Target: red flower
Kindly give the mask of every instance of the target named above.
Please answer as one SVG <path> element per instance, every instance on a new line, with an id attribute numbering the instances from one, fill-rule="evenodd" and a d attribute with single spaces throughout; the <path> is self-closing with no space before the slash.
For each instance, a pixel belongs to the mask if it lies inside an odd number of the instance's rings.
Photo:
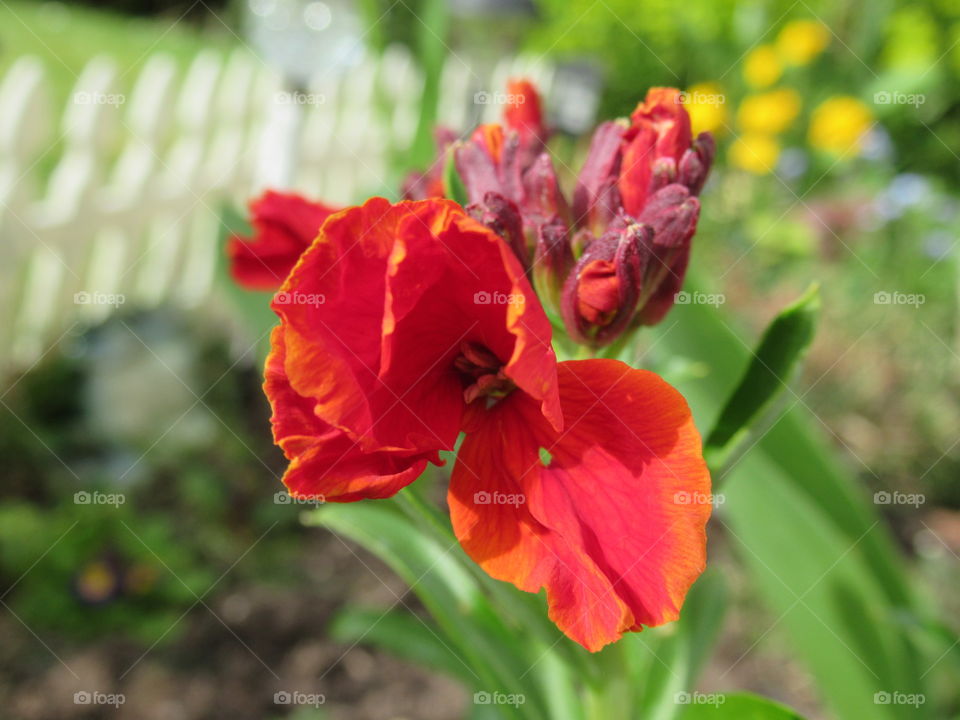
<path id="1" fill-rule="evenodd" d="M 338 210 L 320 203 L 314 203 L 294 193 L 282 193 L 268 190 L 263 195 L 249 203 L 254 234 L 253 239 L 234 235 L 229 239 L 227 249 L 231 265 L 230 270 L 235 281 L 241 286 L 251 290 L 275 290 L 280 286 L 303 252 L 316 237 L 324 220 Z"/>
<path id="2" fill-rule="evenodd" d="M 285 282 L 273 305 L 281 320 L 267 365 L 265 388 L 272 404 L 274 437 L 291 462 L 284 479 L 291 493 L 342 501 L 389 496 L 414 480 L 428 462 L 440 463 L 437 451 L 452 448 L 460 431 L 466 434 L 454 466 L 448 498 L 454 529 L 464 548 L 490 574 L 529 592 L 546 588 L 550 617 L 564 633 L 590 650 L 597 650 L 626 632 L 675 619 L 688 588 L 704 568 L 709 479 L 689 410 L 681 396 L 657 376 L 608 359 L 557 363 L 551 345 L 551 326 L 516 257 L 503 240 L 452 202 L 438 199 L 396 204 L 378 198 L 332 217 Z"/>

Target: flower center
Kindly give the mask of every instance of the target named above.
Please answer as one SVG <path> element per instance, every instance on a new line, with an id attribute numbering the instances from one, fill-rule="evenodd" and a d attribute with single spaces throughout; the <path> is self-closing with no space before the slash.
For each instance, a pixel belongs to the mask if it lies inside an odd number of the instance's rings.
<path id="1" fill-rule="evenodd" d="M 503 364 L 496 355 L 483 345 L 475 342 L 465 341 L 460 346 L 461 354 L 454 360 L 454 366 L 464 381 L 464 399 L 468 404 L 481 397 L 503 398 L 517 386 L 503 373 Z"/>

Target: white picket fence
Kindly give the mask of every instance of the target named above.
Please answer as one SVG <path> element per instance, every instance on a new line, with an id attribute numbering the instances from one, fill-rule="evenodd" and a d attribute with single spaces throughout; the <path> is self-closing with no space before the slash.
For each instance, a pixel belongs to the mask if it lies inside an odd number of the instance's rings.
<path id="1" fill-rule="evenodd" d="M 336 76 L 321 72 L 304 94 L 290 94 L 279 78 L 249 52 L 239 49 L 225 56 L 209 50 L 198 55 L 182 73 L 169 56 L 151 56 L 132 83 L 108 58 L 94 58 L 81 70 L 69 98 L 54 98 L 42 64 L 33 57 L 20 57 L 0 82 L 0 370 L 31 364 L 76 321 L 96 321 L 121 306 L 150 307 L 169 302 L 192 309 L 209 305 L 219 245 L 219 216 L 225 200 L 239 205 L 266 186 L 288 187 L 342 205 L 387 190 L 386 148 L 409 146 L 419 117 L 423 80 L 407 51 L 397 46 Z M 444 68 L 438 111 L 441 122 L 459 131 L 475 118 L 474 92 L 502 90 L 509 75 L 528 75 L 547 89 L 552 78 L 550 68 L 529 58 L 508 58 L 484 75 L 452 56 Z M 482 110 L 490 120 L 502 109 L 488 104 Z"/>

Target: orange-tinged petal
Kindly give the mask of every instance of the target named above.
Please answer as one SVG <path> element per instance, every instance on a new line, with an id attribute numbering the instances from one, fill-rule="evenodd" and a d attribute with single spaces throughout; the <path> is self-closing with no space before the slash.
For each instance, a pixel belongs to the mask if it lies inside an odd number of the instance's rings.
<path id="1" fill-rule="evenodd" d="M 435 453 L 417 454 L 381 451 L 366 453 L 344 433 L 319 419 L 314 412 L 315 402 L 298 394 L 291 386 L 285 371 L 286 346 L 283 326 L 277 326 L 271 336 L 272 349 L 266 363 L 264 388 L 273 408 L 271 420 L 275 442 L 281 447 L 290 463 L 283 480 L 291 495 L 329 501 L 344 502 L 368 498 L 379 498 L 391 496 L 418 477 L 428 461 L 440 462 Z"/>
<path id="2" fill-rule="evenodd" d="M 454 529 L 466 551 L 491 575 L 531 592 L 546 587 L 551 619 L 570 637 L 592 651 L 618 639 L 621 633 L 676 620 L 687 590 L 705 566 L 705 525 L 710 513 L 710 479 L 701 453 L 700 440 L 683 397 L 656 375 L 610 360 L 563 362 L 558 367 L 565 429 L 559 432 L 545 424 L 534 402 L 517 392 L 488 410 L 474 410 L 455 466 L 448 497 Z M 539 455 L 542 447 L 552 456 L 546 466 Z"/>
<path id="3" fill-rule="evenodd" d="M 539 95 L 535 87 L 528 79 L 510 79 L 507 83 L 507 106 L 504 112 L 504 119 L 507 127 L 518 132 L 522 139 L 532 138 L 542 141 L 548 139 Z"/>
<path id="4" fill-rule="evenodd" d="M 455 365 L 467 342 L 491 351 L 505 377 L 498 385 L 486 377 L 483 387 L 495 392 L 510 381 L 539 400 L 552 423 L 561 423 L 550 325 L 520 266 L 502 239 L 470 217 L 453 201 L 437 199 L 396 204 L 377 198 L 331 217 L 272 302 L 284 328 L 284 373 L 294 393 L 312 402 L 311 410 L 318 420 L 342 434 L 368 455 L 379 451 L 410 456 L 454 448 L 466 402 L 465 389 L 478 378 L 465 378 Z"/>
<path id="5" fill-rule="evenodd" d="M 663 186 L 677 178 L 677 167 L 684 153 L 690 149 L 693 140 L 689 115 L 682 103 L 680 91 L 674 88 L 655 88 L 649 90 L 644 102 L 640 103 L 631 117 L 632 125 L 628 133 L 620 171 L 619 188 L 624 207 L 627 213 L 635 217 L 641 212 L 651 192 L 655 172 L 659 170 L 664 176 Z"/>

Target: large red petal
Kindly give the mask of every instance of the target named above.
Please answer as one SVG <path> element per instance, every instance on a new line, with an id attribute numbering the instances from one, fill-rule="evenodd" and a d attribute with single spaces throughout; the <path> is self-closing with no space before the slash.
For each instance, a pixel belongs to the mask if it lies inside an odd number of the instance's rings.
<path id="1" fill-rule="evenodd" d="M 392 205 L 377 197 L 362 205 L 330 217 L 319 238 L 304 255 L 273 302 L 285 328 L 285 370 L 294 391 L 315 401 L 315 415 L 359 442 L 365 451 L 386 450 L 414 453 L 453 448 L 464 406 L 463 383 L 452 366 L 463 341 L 478 340 L 503 360 L 508 378 L 540 399 L 554 423 L 560 423 L 554 357 L 550 342 L 550 325 L 515 258 L 499 237 L 466 215 L 456 203 L 438 199 Z"/>
<path id="2" fill-rule="evenodd" d="M 251 239 L 235 235 L 229 239 L 227 248 L 232 276 L 239 285 L 251 290 L 275 290 L 280 286 L 303 252 L 316 237 L 324 220 L 338 210 L 323 204 L 310 201 L 297 194 L 267 191 L 261 196 L 251 201 L 249 206 L 254 235 Z"/>
<path id="3" fill-rule="evenodd" d="M 391 496 L 418 477 L 429 460 L 438 462 L 436 455 L 380 451 L 365 453 L 358 444 L 344 433 L 319 419 L 314 412 L 315 402 L 298 394 L 291 386 L 285 371 L 286 346 L 283 326 L 278 326 L 273 331 L 271 338 L 272 349 L 266 364 L 264 388 L 273 409 L 271 420 L 275 442 L 281 447 L 290 463 L 283 480 L 292 495 L 339 502 Z"/>
<path id="4" fill-rule="evenodd" d="M 565 430 L 558 432 L 544 422 L 535 402 L 516 392 L 486 412 L 476 411 L 459 454 L 448 494 L 454 528 L 466 551 L 493 576 L 532 592 L 546 586 L 551 618 L 567 635 L 590 650 L 597 650 L 626 632 L 676 619 L 687 590 L 705 566 L 705 525 L 710 513 L 708 472 L 701 454 L 700 439 L 683 398 L 658 376 L 609 359 L 560 363 L 559 374 Z M 540 447 L 553 455 L 546 467 L 540 459 Z M 524 502 L 508 502 L 519 494 Z"/>

